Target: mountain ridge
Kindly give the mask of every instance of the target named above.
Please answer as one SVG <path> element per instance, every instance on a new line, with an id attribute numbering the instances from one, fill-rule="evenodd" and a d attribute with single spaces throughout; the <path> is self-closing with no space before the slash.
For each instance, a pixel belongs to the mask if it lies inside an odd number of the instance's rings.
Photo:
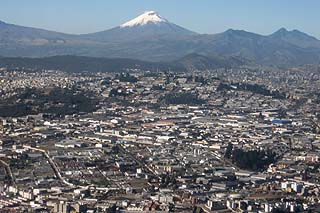
<path id="1" fill-rule="evenodd" d="M 262 35 L 242 30 L 229 29 L 224 32 L 215 34 L 199 34 L 179 26 L 162 17 L 157 13 L 153 11 L 149 11 L 117 27 L 108 30 L 92 33 L 79 35 L 67 34 L 52 31 L 9 24 L 4 22 L 0 22 L 0 55 L 10 57 L 40 57 L 60 55 L 71 55 L 114 58 L 128 58 L 158 62 L 163 61 L 172 61 L 177 60 L 191 53 L 196 53 L 207 56 L 216 55 L 223 57 L 236 56 L 265 65 L 291 66 L 316 63 L 320 63 L 320 41 L 316 38 L 300 31 L 296 30 L 289 31 L 285 28 L 281 28 L 277 31 L 269 35 Z"/>
<path id="2" fill-rule="evenodd" d="M 231 57 L 205 56 L 194 53 L 187 55 L 180 59 L 172 61 L 152 62 L 126 58 L 110 58 L 79 56 L 67 55 L 37 58 L 15 57 L 0 57 L 0 66 L 9 68 L 10 69 L 22 68 L 26 69 L 43 70 L 62 70 L 68 72 L 126 72 L 129 70 L 133 70 L 137 69 L 153 71 L 174 71 L 178 72 L 196 70 L 203 70 L 221 68 L 230 68 L 245 65 L 249 62 L 247 61 Z"/>

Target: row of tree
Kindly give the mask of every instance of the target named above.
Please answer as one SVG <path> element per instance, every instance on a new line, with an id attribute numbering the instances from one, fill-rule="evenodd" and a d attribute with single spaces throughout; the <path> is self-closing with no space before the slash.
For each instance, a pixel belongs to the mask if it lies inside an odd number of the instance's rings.
<path id="1" fill-rule="evenodd" d="M 232 161 L 232 162 L 242 169 L 246 169 L 250 170 L 257 171 L 265 169 L 268 165 L 275 162 L 276 158 L 276 154 L 274 153 L 270 150 L 253 150 L 233 149 L 232 143 L 229 143 L 226 149 L 225 156 L 225 158 L 233 160 Z"/>
<path id="2" fill-rule="evenodd" d="M 163 96 L 159 99 L 159 102 L 167 104 L 186 104 L 193 105 L 204 104 L 205 102 L 205 101 L 199 98 L 196 94 L 188 92 L 182 92 L 178 93 L 170 93 Z"/>
<path id="3" fill-rule="evenodd" d="M 241 149 L 235 149 L 233 152 L 232 160 L 237 166 L 243 169 L 247 169 L 255 171 L 258 171 L 263 169 L 270 164 L 275 162 L 276 158 L 274 157 L 276 157 L 275 153 L 272 152 L 268 150 L 268 151 L 253 150 L 245 151 Z"/>
<path id="4" fill-rule="evenodd" d="M 46 113 L 50 113 L 60 115 L 75 114 L 81 112 L 93 112 L 96 108 L 97 100 L 93 99 L 94 95 L 90 93 L 83 91 L 78 91 L 77 88 L 64 89 L 62 88 L 53 88 L 48 91 L 39 89 L 27 89 L 19 94 L 7 100 L 3 100 L 0 106 L 0 117 L 14 117 L 25 116 L 31 114 Z M 16 100 L 20 100 L 17 104 Z"/>

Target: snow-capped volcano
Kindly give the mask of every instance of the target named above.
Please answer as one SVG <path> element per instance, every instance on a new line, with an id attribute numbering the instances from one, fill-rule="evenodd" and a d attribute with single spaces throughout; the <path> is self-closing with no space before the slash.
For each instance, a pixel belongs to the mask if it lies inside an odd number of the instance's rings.
<path id="1" fill-rule="evenodd" d="M 160 16 L 157 12 L 153 11 L 149 11 L 145 12 L 141 15 L 121 25 L 120 27 L 128 27 L 141 26 L 145 25 L 149 23 L 158 24 L 164 22 L 164 23 L 168 23 L 168 21 L 164 18 Z"/>
<path id="2" fill-rule="evenodd" d="M 89 38 L 93 40 L 108 41 L 113 43 L 116 41 L 124 42 L 149 38 L 153 39 L 160 38 L 176 38 L 188 36 L 198 34 L 196 33 L 170 22 L 165 18 L 158 13 L 154 11 L 148 11 L 125 23 L 117 27 L 104 31 L 91 34 L 83 35 L 85 38 Z"/>

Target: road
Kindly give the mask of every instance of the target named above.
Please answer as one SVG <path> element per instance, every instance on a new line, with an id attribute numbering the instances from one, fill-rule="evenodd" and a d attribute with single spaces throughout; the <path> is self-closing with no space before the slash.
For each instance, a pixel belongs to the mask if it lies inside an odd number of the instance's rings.
<path id="1" fill-rule="evenodd" d="M 28 149 L 40 152 L 44 154 L 44 155 L 48 160 L 57 178 L 62 181 L 65 185 L 67 185 L 71 187 L 78 187 L 85 188 L 87 187 L 81 186 L 77 186 L 69 182 L 63 178 L 59 169 L 55 162 L 54 162 L 45 150 L 40 149 L 24 145 L 23 147 Z"/>

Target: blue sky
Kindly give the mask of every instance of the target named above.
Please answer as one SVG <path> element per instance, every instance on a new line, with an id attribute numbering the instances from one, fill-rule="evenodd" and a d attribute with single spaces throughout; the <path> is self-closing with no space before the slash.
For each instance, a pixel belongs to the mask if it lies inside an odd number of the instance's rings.
<path id="1" fill-rule="evenodd" d="M 108 29 L 121 24 L 148 10 L 155 10 L 170 21 L 187 28 L 202 33 L 215 33 L 224 31 L 230 28 L 237 29 L 241 29 L 262 34 L 269 34 L 282 27 L 289 29 L 298 29 L 305 32 L 320 38 L 320 30 L 319 26 L 320 16 L 320 0 L 1 0 L 0 7 L 0 20 L 10 23 L 41 28 L 69 33 L 89 33 Z"/>

